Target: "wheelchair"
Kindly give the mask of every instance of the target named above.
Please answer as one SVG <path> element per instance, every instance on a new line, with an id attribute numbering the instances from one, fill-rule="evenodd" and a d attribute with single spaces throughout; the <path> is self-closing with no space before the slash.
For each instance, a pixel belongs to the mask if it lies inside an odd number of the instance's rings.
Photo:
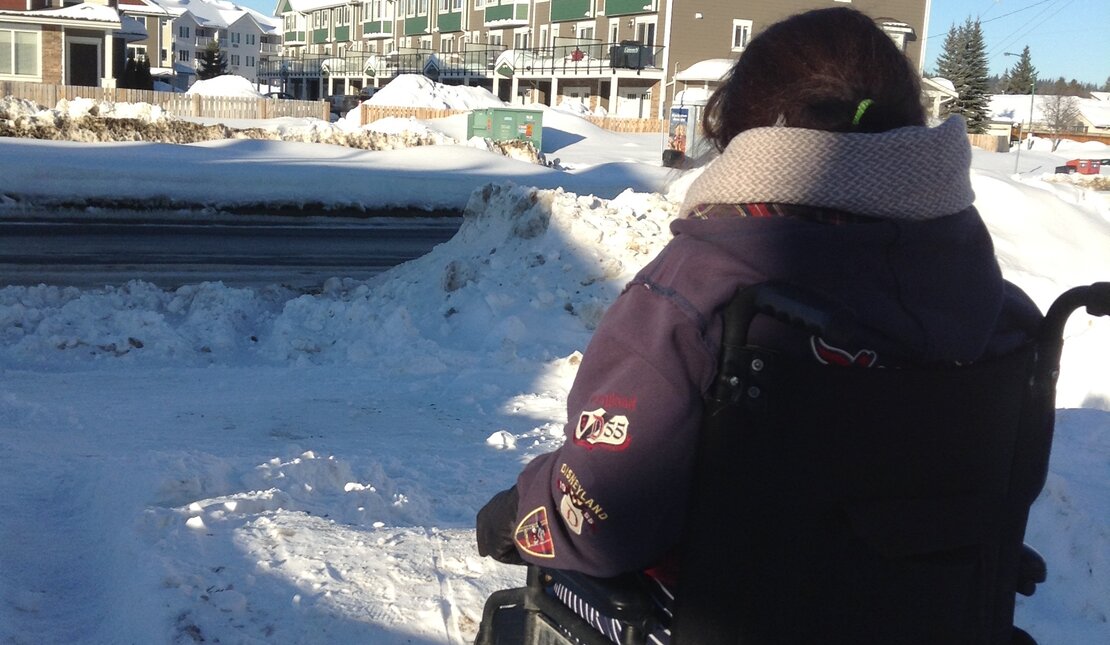
<path id="1" fill-rule="evenodd" d="M 1023 541 L 1029 510 L 1046 481 L 1054 425 L 1055 397 L 1065 322 L 1081 306 L 1092 316 L 1110 316 L 1110 281 L 1067 290 L 1050 307 L 1035 338 L 1010 353 L 968 365 L 852 370 L 800 361 L 747 343 L 748 331 L 756 315 L 770 316 L 841 346 L 850 346 L 858 328 L 847 310 L 815 293 L 773 282 L 740 291 L 726 309 L 718 376 L 705 401 L 691 507 L 681 548 L 681 571 L 673 607 L 663 612 L 649 594 L 646 576 L 635 573 L 604 579 L 529 565 L 526 587 L 493 592 L 485 605 L 476 645 L 632 645 L 655 642 L 661 628 L 674 645 L 842 643 L 915 643 L 1036 644 L 1031 636 L 1013 624 L 1016 592 L 1028 596 L 1046 579 L 1046 562 Z"/>

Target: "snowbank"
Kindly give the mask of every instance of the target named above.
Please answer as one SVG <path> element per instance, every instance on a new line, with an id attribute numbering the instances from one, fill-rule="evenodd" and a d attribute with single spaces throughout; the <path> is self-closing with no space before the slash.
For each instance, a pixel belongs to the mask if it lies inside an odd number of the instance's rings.
<path id="1" fill-rule="evenodd" d="M 223 97 L 256 98 L 263 96 L 251 81 L 243 77 L 230 74 L 226 74 L 214 78 L 195 81 L 184 94 Z"/>

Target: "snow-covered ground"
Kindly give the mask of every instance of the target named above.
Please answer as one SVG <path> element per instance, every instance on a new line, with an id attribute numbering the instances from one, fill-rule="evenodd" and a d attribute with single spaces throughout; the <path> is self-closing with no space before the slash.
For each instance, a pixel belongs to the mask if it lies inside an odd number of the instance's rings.
<path id="1" fill-rule="evenodd" d="M 521 571 L 476 556 L 473 516 L 491 494 L 511 484 L 523 463 L 560 443 L 566 392 L 595 323 L 620 288 L 669 238 L 667 225 L 690 178 L 660 167 L 659 137 L 604 133 L 572 114 L 544 110 L 544 153 L 572 171 L 535 165 L 455 142 L 378 153 L 304 142 L 231 141 L 214 144 L 96 144 L 0 139 L 0 216 L 16 210 L 11 195 L 77 202 L 115 195 L 216 206 L 287 200 L 373 208 L 398 205 L 467 208 L 460 233 L 428 254 L 362 283 L 337 275 L 310 295 L 274 286 L 248 289 L 208 283 L 165 290 L 144 281 L 97 289 L 0 287 L 0 643 L 464 643 L 473 638 L 484 598 L 493 590 L 521 583 Z M 1018 620 L 1045 645 L 1106 642 L 1110 627 L 1110 323 L 1077 315 L 1069 325 L 1051 470 L 1044 493 L 1034 506 L 1028 539 L 1049 561 L 1049 579 L 1031 600 L 1019 599 Z M 974 187 L 1006 273 L 1044 307 L 1063 289 L 1110 278 L 1110 209 L 1106 195 L 1042 173 L 1076 154 L 1065 145 L 1055 155 L 1040 148 L 1023 152 L 1016 177 L 1013 156 L 975 151 Z M 453 118 L 409 125 L 461 141 L 466 120 Z M 285 122 L 264 127 L 311 128 L 353 125 Z M 367 126 L 404 130 L 393 122 Z"/>

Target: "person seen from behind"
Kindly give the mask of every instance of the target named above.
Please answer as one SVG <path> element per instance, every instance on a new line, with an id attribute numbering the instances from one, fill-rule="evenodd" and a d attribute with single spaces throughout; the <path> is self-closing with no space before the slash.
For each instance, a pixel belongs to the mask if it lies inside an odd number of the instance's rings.
<path id="1" fill-rule="evenodd" d="M 703 400 L 716 374 L 723 308 L 740 288 L 771 280 L 805 286 L 846 304 L 862 324 L 897 342 L 897 354 L 875 352 L 865 336 L 852 346 L 835 346 L 773 321 L 753 326 L 751 342 L 798 357 L 858 369 L 928 363 L 966 363 L 1015 348 L 1034 330 L 1041 315 L 1026 295 L 1002 278 L 989 233 L 975 208 L 969 173 L 971 154 L 964 121 L 957 115 L 928 128 L 918 76 L 911 63 L 869 16 L 847 7 L 801 13 L 767 27 L 752 40 L 705 108 L 703 133 L 721 153 L 691 185 L 671 228 L 674 238 L 627 286 L 605 314 L 590 342 L 568 397 L 564 445 L 529 462 L 511 488 L 495 495 L 477 516 L 478 553 L 509 563 L 529 563 L 604 577 L 644 570 L 665 585 L 672 584 L 682 563 L 677 547 L 686 521 Z"/>

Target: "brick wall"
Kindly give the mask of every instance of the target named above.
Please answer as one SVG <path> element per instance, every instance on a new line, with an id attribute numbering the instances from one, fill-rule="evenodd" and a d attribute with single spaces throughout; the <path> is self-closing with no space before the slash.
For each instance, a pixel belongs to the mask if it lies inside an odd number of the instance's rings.
<path id="1" fill-rule="evenodd" d="M 42 31 L 42 82 L 49 84 L 61 84 L 65 81 L 62 76 L 62 64 L 64 53 L 61 28 L 57 26 L 43 26 Z"/>

